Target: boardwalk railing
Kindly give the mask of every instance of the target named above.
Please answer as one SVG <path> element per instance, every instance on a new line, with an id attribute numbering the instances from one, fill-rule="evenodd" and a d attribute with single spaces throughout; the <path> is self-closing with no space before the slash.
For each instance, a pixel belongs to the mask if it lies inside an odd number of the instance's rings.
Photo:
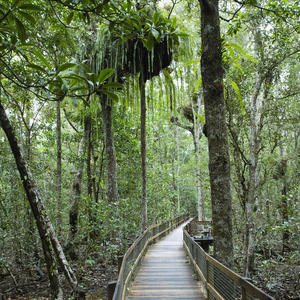
<path id="1" fill-rule="evenodd" d="M 185 214 L 178 217 L 150 227 L 146 229 L 143 233 L 134 243 L 128 250 L 124 256 L 123 259 L 118 278 L 113 296 L 113 300 L 121 300 L 125 299 L 126 292 L 129 290 L 130 285 L 134 278 L 134 274 L 136 274 L 140 266 L 142 258 L 146 252 L 148 247 L 159 240 L 168 233 L 181 224 L 189 218 L 189 214 Z"/>
<path id="2" fill-rule="evenodd" d="M 183 241 L 185 250 L 191 261 L 193 268 L 199 279 L 205 287 L 207 292 L 207 300 L 274 300 L 273 298 L 262 291 L 248 281 L 232 271 L 214 259 L 201 248 L 188 233 L 188 228 L 189 224 L 187 224 L 183 230 Z"/>

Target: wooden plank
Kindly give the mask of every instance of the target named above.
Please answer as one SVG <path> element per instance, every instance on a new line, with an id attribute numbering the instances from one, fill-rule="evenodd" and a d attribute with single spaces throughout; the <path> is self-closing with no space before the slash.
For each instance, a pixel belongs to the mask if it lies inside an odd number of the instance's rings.
<path id="1" fill-rule="evenodd" d="M 141 300 L 156 299 L 182 299 L 192 299 L 204 300 L 205 298 L 200 285 L 190 267 L 189 262 L 183 250 L 182 236 L 182 225 L 158 242 L 150 247 L 145 257 L 141 267 L 133 282 L 133 284 L 126 299 L 130 300 L 143 299 Z"/>

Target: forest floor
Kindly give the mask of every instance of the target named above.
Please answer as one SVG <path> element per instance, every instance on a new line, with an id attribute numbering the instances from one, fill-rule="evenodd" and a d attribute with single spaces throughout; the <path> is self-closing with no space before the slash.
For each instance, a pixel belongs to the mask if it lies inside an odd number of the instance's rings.
<path id="1" fill-rule="evenodd" d="M 277 300 L 300 300 L 300 265 L 298 264 L 276 260 L 271 258 L 267 260 L 262 260 L 257 262 L 257 272 L 252 282 Z M 13 272 L 9 275 L 0 278 L 0 300 L 29 300 L 33 299 L 46 300 L 50 299 L 49 292 L 49 285 L 48 280 L 39 280 L 36 274 L 34 277 L 34 269 L 26 272 Z M 86 290 L 86 300 L 106 300 L 108 283 L 117 279 L 117 266 L 113 264 L 98 263 L 94 263 L 87 265 L 83 268 L 79 266 L 73 265 L 74 270 L 78 276 L 80 286 Z M 72 299 L 71 289 L 66 281 L 62 278 L 65 299 Z"/>
<path id="2" fill-rule="evenodd" d="M 275 299 L 278 300 L 300 300 L 300 265 L 295 263 L 278 261 L 272 258 L 263 262 L 258 269 L 260 271 L 255 274 L 253 279 L 253 283 Z"/>
<path id="3" fill-rule="evenodd" d="M 41 280 L 36 276 L 32 276 L 33 272 L 31 270 L 30 275 L 27 271 L 25 274 L 14 272 L 14 274 L 8 275 L 3 278 L 0 277 L 0 300 L 46 300 L 50 299 L 50 292 L 48 279 Z M 117 279 L 117 266 L 103 263 L 100 263 L 87 266 L 83 269 L 80 267 L 72 266 L 78 277 L 79 284 L 86 292 L 86 300 L 107 300 L 107 291 L 108 283 Z M 66 299 L 72 299 L 72 292 L 70 286 L 64 279 L 63 274 L 61 280 L 63 285 L 64 297 Z"/>

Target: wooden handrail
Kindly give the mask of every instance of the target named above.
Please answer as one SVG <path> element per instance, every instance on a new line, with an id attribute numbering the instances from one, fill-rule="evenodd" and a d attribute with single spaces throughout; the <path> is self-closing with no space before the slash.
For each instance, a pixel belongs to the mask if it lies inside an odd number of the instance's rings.
<path id="1" fill-rule="evenodd" d="M 190 236 L 187 230 L 189 224 L 187 224 L 183 230 L 184 240 L 183 239 L 184 248 L 196 272 L 206 288 L 207 292 L 212 295 L 215 299 L 219 300 L 223 300 L 228 299 L 222 292 L 226 290 L 228 296 L 229 289 L 232 288 L 232 281 L 239 286 L 240 292 L 239 299 L 247 300 L 249 295 L 256 299 L 263 300 L 275 300 L 273 298 L 236 273 L 231 270 L 219 262 L 204 251 L 199 244 L 194 241 L 193 237 Z M 222 289 L 215 284 L 215 279 L 214 274 L 210 277 L 208 276 L 209 270 L 214 270 L 222 273 L 222 277 L 227 278 L 228 283 L 224 282 Z M 198 263 L 199 259 L 197 259 L 193 256 L 198 256 L 198 254 L 202 256 L 206 263 L 206 271 L 202 270 L 201 266 Z"/>
<path id="2" fill-rule="evenodd" d="M 152 243 L 158 238 L 171 231 L 177 227 L 189 218 L 189 214 L 185 214 L 152 226 L 146 229 L 135 241 L 127 251 L 123 258 L 121 268 L 119 274 L 118 279 L 115 285 L 115 290 L 112 299 L 115 300 L 121 300 L 125 299 L 126 293 L 131 281 L 139 266 L 142 258 L 147 250 L 148 246 Z M 130 256 L 135 254 L 137 256 L 130 259 Z M 138 254 L 134 252 L 139 248 L 143 248 L 138 250 Z"/>

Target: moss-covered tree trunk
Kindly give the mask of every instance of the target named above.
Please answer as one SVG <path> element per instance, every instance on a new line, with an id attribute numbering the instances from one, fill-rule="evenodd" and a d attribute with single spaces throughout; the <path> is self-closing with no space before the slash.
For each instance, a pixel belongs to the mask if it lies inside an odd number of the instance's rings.
<path id="1" fill-rule="evenodd" d="M 223 77 L 222 58 L 219 15 L 218 0 L 199 0 L 201 8 L 201 27 L 202 49 L 201 66 L 203 89 L 205 113 L 209 153 L 209 166 L 211 190 L 213 231 L 214 241 L 214 256 L 222 263 L 229 267 L 233 266 L 232 218 L 230 182 L 230 164 L 228 144 L 226 128 L 225 109 L 223 90 Z"/>

